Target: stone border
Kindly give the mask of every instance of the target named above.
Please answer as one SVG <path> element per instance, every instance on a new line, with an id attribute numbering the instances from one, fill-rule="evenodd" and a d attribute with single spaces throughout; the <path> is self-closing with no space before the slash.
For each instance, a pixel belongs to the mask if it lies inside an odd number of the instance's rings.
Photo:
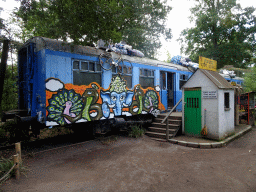
<path id="1" fill-rule="evenodd" d="M 174 139 L 169 139 L 169 142 L 173 144 L 177 144 L 183 146 L 197 148 L 207 149 L 212 148 L 219 148 L 225 146 L 229 143 L 242 136 L 248 132 L 252 130 L 252 126 L 248 125 L 248 127 L 232 136 L 229 137 L 224 140 L 219 142 L 205 143 L 200 143 L 192 142 L 182 141 Z"/>

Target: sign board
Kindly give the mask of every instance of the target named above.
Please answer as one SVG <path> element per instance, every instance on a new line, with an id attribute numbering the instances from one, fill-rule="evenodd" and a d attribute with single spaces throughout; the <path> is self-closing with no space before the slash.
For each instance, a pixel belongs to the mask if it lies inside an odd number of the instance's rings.
<path id="1" fill-rule="evenodd" d="M 217 91 L 203 91 L 202 94 L 202 98 L 207 99 L 217 99 Z"/>
<path id="2" fill-rule="evenodd" d="M 210 70 L 215 71 L 217 70 L 217 61 L 210 59 L 200 56 L 199 57 L 199 68 L 202 69 Z"/>

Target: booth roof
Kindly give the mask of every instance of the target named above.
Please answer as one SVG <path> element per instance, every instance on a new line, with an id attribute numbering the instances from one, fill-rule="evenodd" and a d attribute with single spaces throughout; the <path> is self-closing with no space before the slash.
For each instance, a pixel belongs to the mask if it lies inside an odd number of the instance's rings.
<path id="1" fill-rule="evenodd" d="M 208 77 L 219 89 L 234 89 L 232 85 L 223 77 L 217 72 L 215 71 L 206 70 L 202 69 L 197 69 L 200 71 Z"/>

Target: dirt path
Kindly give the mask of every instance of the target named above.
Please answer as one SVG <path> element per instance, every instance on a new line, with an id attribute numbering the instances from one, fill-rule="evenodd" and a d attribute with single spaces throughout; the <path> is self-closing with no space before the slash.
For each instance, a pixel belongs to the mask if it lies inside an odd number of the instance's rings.
<path id="1" fill-rule="evenodd" d="M 90 141 L 84 144 L 37 154 L 32 158 L 26 159 L 26 163 L 30 170 L 27 174 L 27 177 L 23 176 L 19 181 L 13 180 L 9 180 L 1 187 L 3 191 L 35 192 L 36 191 L 40 192 L 59 191 L 63 192 L 68 191 L 104 191 L 108 192 L 113 191 L 198 191 L 240 191 L 256 191 L 256 128 L 241 138 L 233 142 L 226 147 L 213 149 L 203 149 L 189 148 L 162 142 L 154 141 L 145 136 L 139 139 L 120 137 L 116 142 L 109 145 L 103 145 L 98 141 Z"/>

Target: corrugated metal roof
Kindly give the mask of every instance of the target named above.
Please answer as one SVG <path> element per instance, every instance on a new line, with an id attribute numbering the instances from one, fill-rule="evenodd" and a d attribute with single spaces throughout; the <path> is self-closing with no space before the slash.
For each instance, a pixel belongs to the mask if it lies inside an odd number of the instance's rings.
<path id="1" fill-rule="evenodd" d="M 209 78 L 219 89 L 234 89 L 232 85 L 223 77 L 217 72 L 215 71 L 206 70 L 202 69 L 197 69 L 199 70 Z"/>

